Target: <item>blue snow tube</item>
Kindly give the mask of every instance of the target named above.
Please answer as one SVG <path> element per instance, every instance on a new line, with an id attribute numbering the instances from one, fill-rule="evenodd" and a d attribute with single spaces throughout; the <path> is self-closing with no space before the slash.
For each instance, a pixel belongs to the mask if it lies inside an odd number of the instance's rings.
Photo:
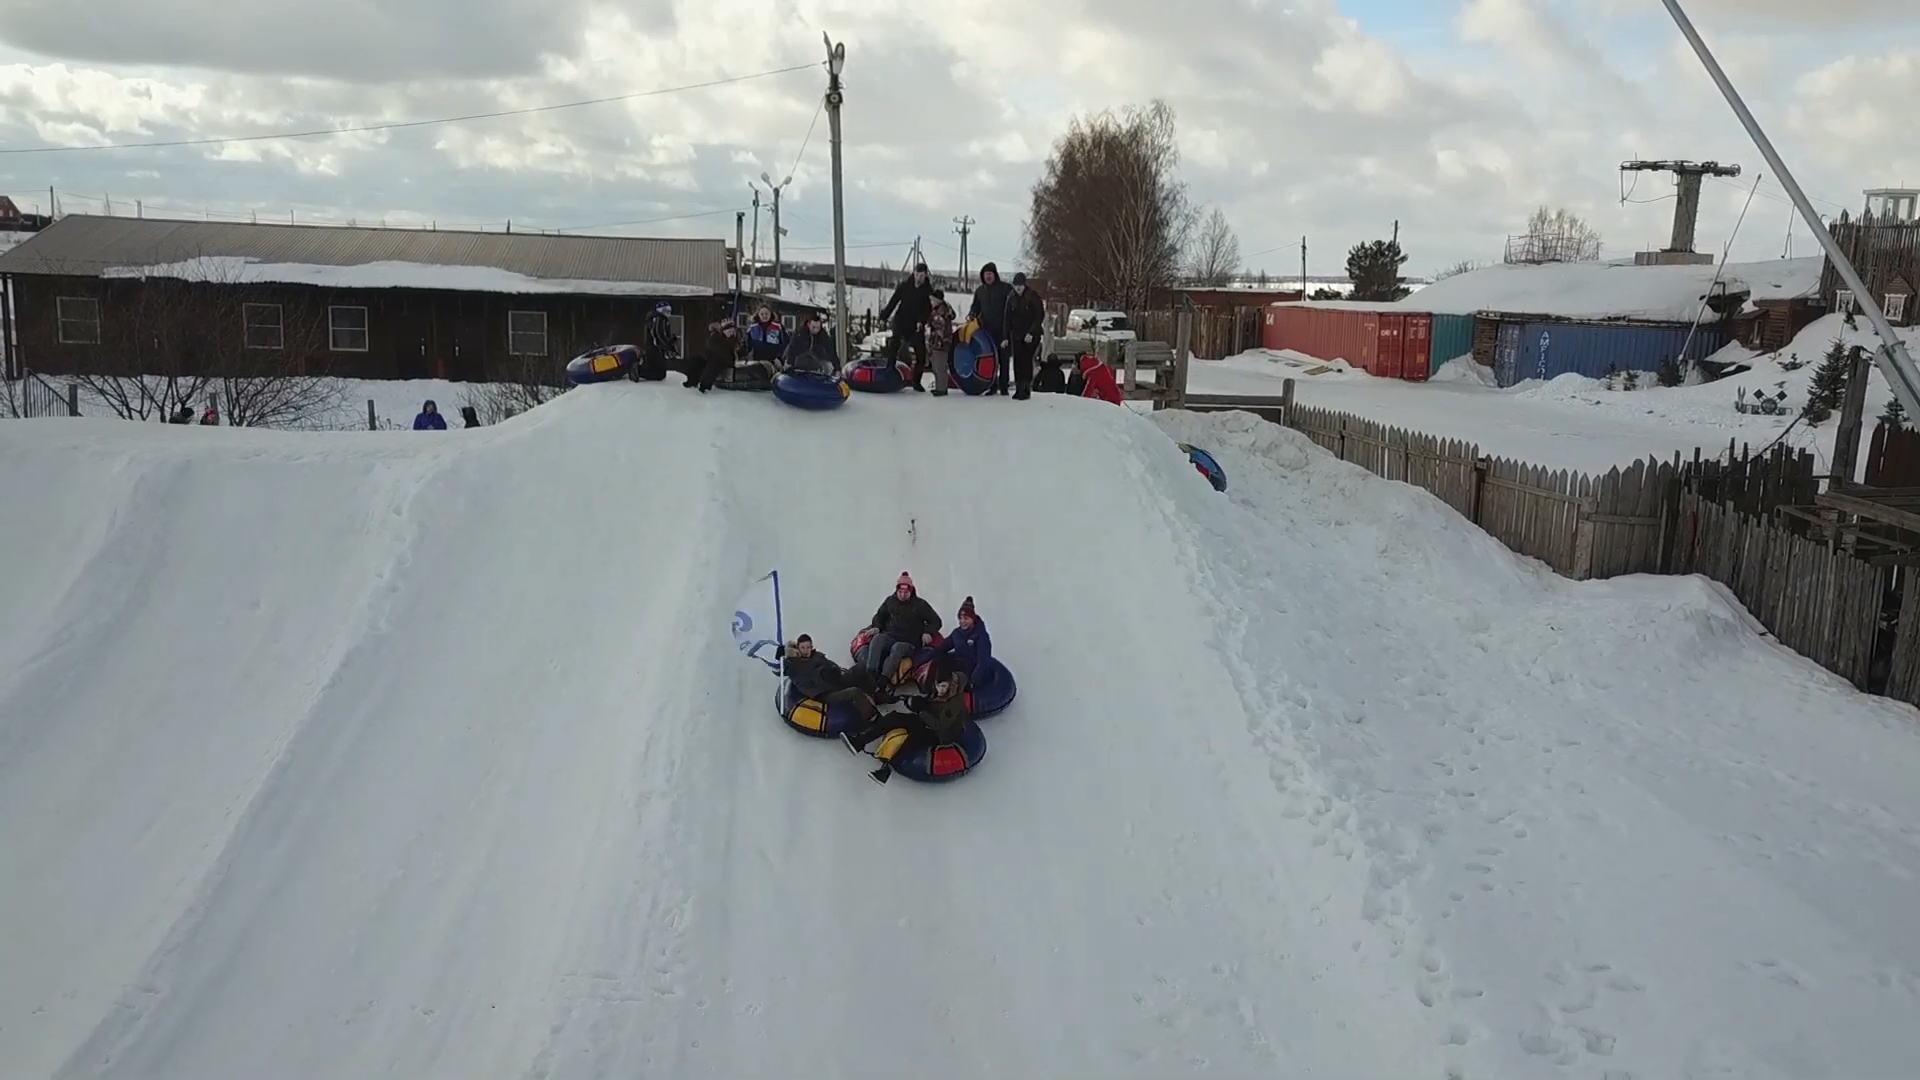
<path id="1" fill-rule="evenodd" d="M 845 380 L 853 390 L 878 393 L 889 393 L 901 391 L 911 384 L 912 376 L 911 366 L 904 361 L 887 362 L 883 357 L 870 360 L 859 360 L 848 364 L 844 370 Z"/>
<path id="2" fill-rule="evenodd" d="M 883 736 L 873 749 L 875 758 L 891 766 L 895 773 L 916 781 L 937 783 L 951 781 L 971 771 L 984 757 L 987 749 L 984 734 L 978 724 L 971 720 L 966 721 L 959 737 L 955 742 L 933 746 L 906 747 L 908 735 L 905 729 L 896 728 Z"/>
<path id="3" fill-rule="evenodd" d="M 615 381 L 628 378 L 629 371 L 641 363 L 641 351 L 635 345 L 614 345 L 587 351 L 568 362 L 565 371 L 570 381 L 577 385 Z"/>
<path id="4" fill-rule="evenodd" d="M 836 738 L 842 733 L 853 729 L 861 723 L 859 713 L 851 704 L 839 703 L 827 704 L 815 699 L 804 697 L 788 683 L 781 709 L 782 719 L 793 729 L 809 736 L 820 738 Z"/>
<path id="5" fill-rule="evenodd" d="M 1200 474 L 1206 478 L 1216 491 L 1224 493 L 1227 489 L 1227 481 L 1223 469 L 1207 451 L 1182 443 L 1178 447 L 1187 454 L 1189 460 Z"/>
<path id="6" fill-rule="evenodd" d="M 950 362 L 950 383 L 968 396 L 980 396 L 990 389 L 1000 369 L 991 333 L 981 330 L 975 321 L 971 320 L 955 335 Z"/>
<path id="7" fill-rule="evenodd" d="M 1009 669 L 995 656 L 987 661 L 986 673 L 980 681 L 969 686 L 963 693 L 968 709 L 969 716 L 975 719 L 985 719 L 996 715 L 1010 706 L 1017 695 L 1017 684 Z M 930 648 L 922 648 L 914 653 L 910 681 L 923 686 L 930 680 L 934 651 Z"/>
<path id="8" fill-rule="evenodd" d="M 815 411 L 837 409 L 845 403 L 849 395 L 848 384 L 840 378 L 796 372 L 785 372 L 776 377 L 773 387 L 774 394 L 780 401 L 800 409 Z"/>

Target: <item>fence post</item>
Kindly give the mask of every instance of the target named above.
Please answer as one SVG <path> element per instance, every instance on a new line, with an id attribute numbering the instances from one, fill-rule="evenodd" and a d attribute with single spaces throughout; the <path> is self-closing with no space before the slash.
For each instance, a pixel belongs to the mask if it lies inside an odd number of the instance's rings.
<path id="1" fill-rule="evenodd" d="M 1174 369 L 1171 373 L 1172 386 L 1168 394 L 1173 408 L 1184 408 L 1185 404 L 1193 322 L 1191 309 L 1182 309 L 1178 316 L 1176 332 L 1176 345 L 1174 357 Z"/>
<path id="2" fill-rule="evenodd" d="M 367 404 L 368 430 L 377 430 L 377 424 L 374 399 L 368 399 Z"/>
<path id="3" fill-rule="evenodd" d="M 1837 490 L 1854 484 L 1860 437 L 1863 426 L 1864 401 L 1872 363 L 1872 356 L 1864 347 L 1854 346 L 1849 353 L 1849 372 L 1832 459 L 1831 488 Z"/>
<path id="4" fill-rule="evenodd" d="M 1294 426 L 1293 421 L 1293 412 L 1295 401 L 1295 379 L 1288 378 L 1283 381 L 1283 387 L 1281 411 L 1281 419 L 1282 425 L 1290 428 Z"/>
<path id="5" fill-rule="evenodd" d="M 1592 577 L 1594 535 L 1595 526 L 1592 518 L 1598 511 L 1598 498 L 1589 495 L 1576 503 L 1576 521 L 1571 579 L 1586 580 Z"/>
<path id="6" fill-rule="evenodd" d="M 78 404 L 78 384 L 70 382 L 67 386 L 67 405 L 70 417 L 77 417 L 81 415 Z"/>
<path id="7" fill-rule="evenodd" d="M 1485 484 L 1490 468 L 1491 457 L 1483 455 L 1474 459 L 1474 477 L 1471 495 L 1469 520 L 1477 526 L 1481 525 Z"/>

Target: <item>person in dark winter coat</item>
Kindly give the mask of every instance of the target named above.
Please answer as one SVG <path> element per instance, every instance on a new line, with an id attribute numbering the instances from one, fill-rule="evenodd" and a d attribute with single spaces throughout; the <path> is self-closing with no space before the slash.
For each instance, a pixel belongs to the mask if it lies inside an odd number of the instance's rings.
<path id="1" fill-rule="evenodd" d="M 1056 356 L 1041 357 L 1034 379 L 1033 388 L 1034 393 L 1046 393 L 1063 394 L 1068 393 L 1068 379 L 1061 360 Z"/>
<path id="2" fill-rule="evenodd" d="M 697 380 L 690 375 L 684 386 L 697 388 L 702 393 L 709 391 L 721 374 L 730 370 L 739 357 L 740 347 L 736 325 L 730 319 L 719 321 L 710 325 L 704 365 Z"/>
<path id="3" fill-rule="evenodd" d="M 464 428 L 473 428 L 481 426 L 475 406 L 470 405 L 464 405 L 461 410 Z"/>
<path id="4" fill-rule="evenodd" d="M 676 364 L 679 348 L 671 323 L 671 306 L 665 301 L 658 301 L 648 316 L 641 361 L 632 368 L 629 374 L 631 381 L 663 381 Z"/>
<path id="5" fill-rule="evenodd" d="M 888 681 L 892 682 L 902 662 L 909 659 L 916 648 L 933 644 L 931 636 L 940 630 L 943 621 L 932 605 L 918 595 L 910 575 L 903 571 L 897 580 L 895 591 L 877 608 L 871 624 L 876 634 L 869 644 L 866 659 L 867 669 L 878 679 L 884 672 Z"/>
<path id="6" fill-rule="evenodd" d="M 988 393 L 1006 394 L 1010 357 L 1010 345 L 1006 325 L 1007 302 L 1012 293 L 1012 286 L 1000 279 L 996 263 L 988 262 L 981 267 L 980 276 L 981 285 L 975 289 L 973 303 L 968 314 L 968 319 L 978 319 L 981 328 L 991 335 L 999 361 L 993 385 Z"/>
<path id="7" fill-rule="evenodd" d="M 802 698 L 814 700 L 829 708 L 838 704 L 850 704 L 864 721 L 871 722 L 879 715 L 878 698 L 893 700 L 890 695 L 881 695 L 872 675 L 860 668 L 843 668 L 821 652 L 816 651 L 810 635 L 801 634 L 789 648 L 784 646 L 777 652 L 782 660 L 783 673 L 791 682 L 793 688 Z"/>
<path id="8" fill-rule="evenodd" d="M 838 374 L 841 364 L 832 334 L 825 329 L 823 316 L 816 312 L 809 314 L 802 327 L 790 337 L 782 362 L 785 367 L 796 372 L 830 377 Z"/>
<path id="9" fill-rule="evenodd" d="M 753 321 L 747 331 L 746 338 L 752 359 L 766 362 L 770 367 L 777 367 L 786 349 L 789 339 L 788 332 L 769 306 L 763 304 L 757 310 Z"/>
<path id="10" fill-rule="evenodd" d="M 1079 359 L 1079 371 L 1084 381 L 1081 396 L 1103 400 L 1116 405 L 1121 405 L 1125 397 L 1111 369 L 1092 353 L 1083 353 Z"/>
<path id="11" fill-rule="evenodd" d="M 889 359 L 898 362 L 903 348 L 912 347 L 912 365 L 917 373 L 924 362 L 924 326 L 931 311 L 933 300 L 933 287 L 926 263 L 918 263 L 909 277 L 902 281 L 880 313 L 881 318 L 890 321 Z"/>
<path id="12" fill-rule="evenodd" d="M 1012 372 L 1016 388 L 1013 396 L 1017 400 L 1027 400 L 1031 397 L 1035 358 L 1040 348 L 1046 313 L 1044 303 L 1037 291 L 1028 286 L 1024 273 L 1015 273 L 1006 311 L 1006 329 L 1010 343 Z"/>
<path id="13" fill-rule="evenodd" d="M 936 673 L 958 671 L 967 675 L 969 683 L 977 686 L 984 679 L 987 667 L 992 658 L 991 638 L 986 627 L 976 613 L 973 597 L 965 598 L 958 611 L 956 627 L 935 651 L 934 666 Z"/>
<path id="14" fill-rule="evenodd" d="M 447 426 L 444 416 L 439 413 L 435 401 L 429 399 L 424 402 L 422 411 L 416 417 L 413 423 L 413 430 L 446 430 Z"/>
<path id="15" fill-rule="evenodd" d="M 959 740 L 968 721 L 968 710 L 964 694 L 967 683 L 965 674 L 955 672 L 942 675 L 936 679 L 933 693 L 911 714 L 878 716 L 864 723 L 860 728 L 842 733 L 842 740 L 854 754 L 865 753 L 871 743 L 897 728 L 907 730 L 908 736 L 893 756 L 904 757 L 917 753 L 924 748 L 952 744 Z M 868 775 L 877 783 L 886 784 L 892 773 L 891 765 L 883 764 Z"/>

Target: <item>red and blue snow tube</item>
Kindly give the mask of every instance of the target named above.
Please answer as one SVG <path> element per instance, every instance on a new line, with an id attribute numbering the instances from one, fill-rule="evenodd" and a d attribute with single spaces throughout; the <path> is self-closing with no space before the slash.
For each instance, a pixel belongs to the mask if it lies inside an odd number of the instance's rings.
<path id="1" fill-rule="evenodd" d="M 1206 478 L 1216 491 L 1224 493 L 1227 489 L 1227 481 L 1223 469 L 1208 451 L 1181 442 L 1178 447 L 1186 453 L 1190 461 L 1201 475 Z"/>
<path id="2" fill-rule="evenodd" d="M 1000 362 L 991 333 L 980 330 L 977 319 L 971 319 L 955 333 L 950 364 L 950 383 L 968 396 L 978 396 L 988 392 L 1000 372 Z"/>
<path id="3" fill-rule="evenodd" d="M 873 750 L 875 758 L 891 766 L 895 773 L 915 781 L 939 783 L 954 780 L 975 768 L 985 756 L 987 747 L 984 734 L 978 724 L 970 719 L 965 723 L 958 739 L 951 743 L 929 746 L 918 740 L 914 746 L 908 746 L 909 732 L 899 727 L 885 734 Z"/>
<path id="4" fill-rule="evenodd" d="M 985 719 L 996 715 L 1008 708 L 1017 696 L 1017 684 L 1009 669 L 996 657 L 988 660 L 984 674 L 980 680 L 969 685 L 964 692 L 969 716 L 975 719 Z M 923 649 L 916 652 L 912 680 L 925 687 L 931 675 L 932 649 Z"/>
<path id="5" fill-rule="evenodd" d="M 912 383 L 912 367 L 904 361 L 890 362 L 883 358 L 875 358 L 870 360 L 858 360 L 848 364 L 843 373 L 846 381 L 853 390 L 878 393 L 889 393 L 901 391 Z"/>
<path id="6" fill-rule="evenodd" d="M 849 395 L 848 383 L 838 377 L 790 371 L 779 374 L 774 380 L 773 393 L 783 403 L 808 411 L 822 411 L 836 409 L 844 405 Z"/>
<path id="7" fill-rule="evenodd" d="M 629 372 L 641 362 L 642 356 L 638 347 L 633 345 L 614 345 L 587 351 L 568 362 L 565 371 L 570 381 L 577 385 L 615 381 L 628 378 Z"/>
<path id="8" fill-rule="evenodd" d="M 802 696 L 788 683 L 781 706 L 781 718 L 793 729 L 809 736 L 820 738 L 836 738 L 842 733 L 860 725 L 860 715 L 852 705 L 840 701 L 830 704 Z"/>

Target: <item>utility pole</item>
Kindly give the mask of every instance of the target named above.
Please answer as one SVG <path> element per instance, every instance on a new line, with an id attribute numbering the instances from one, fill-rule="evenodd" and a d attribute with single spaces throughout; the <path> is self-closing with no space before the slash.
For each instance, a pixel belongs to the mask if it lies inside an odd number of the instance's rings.
<path id="1" fill-rule="evenodd" d="M 753 285 L 753 291 L 757 292 L 759 287 L 758 236 L 758 230 L 760 211 L 760 190 L 749 180 L 749 186 L 753 193 L 753 209 L 754 217 L 752 247 Z"/>
<path id="2" fill-rule="evenodd" d="M 1737 177 L 1742 173 L 1739 165 L 1724 166 L 1716 162 L 1666 161 L 1635 160 L 1622 163 L 1621 172 L 1673 172 L 1676 177 L 1678 193 L 1670 242 L 1667 252 L 1693 254 L 1703 180 L 1705 176 Z"/>
<path id="3" fill-rule="evenodd" d="M 953 219 L 957 226 L 956 231 L 960 238 L 959 279 L 963 283 L 968 280 L 968 241 L 971 225 L 976 222 L 969 216 L 964 216 Z"/>
<path id="4" fill-rule="evenodd" d="M 1920 374 L 1904 344 L 1852 264 L 1824 224 L 1799 185 L 1676 0 L 1663 0 L 1667 9 L 1782 184 L 1836 270 L 1855 297 L 1867 299 L 1860 305 L 1884 345 L 1876 354 L 1876 362 L 1896 396 L 1910 416 L 1920 415 Z"/>
<path id="5" fill-rule="evenodd" d="M 1301 246 L 1301 300 L 1305 302 L 1309 297 L 1308 284 L 1307 280 L 1308 252 L 1307 237 L 1303 235 Z"/>
<path id="6" fill-rule="evenodd" d="M 744 233 L 745 211 L 736 211 L 736 238 L 734 287 L 737 295 L 744 293 L 743 278 L 745 260 Z"/>
<path id="7" fill-rule="evenodd" d="M 773 241 L 775 269 L 775 294 L 780 295 L 783 291 L 783 267 L 781 255 L 781 237 L 785 232 L 780 223 L 780 202 L 782 193 L 785 187 L 791 184 L 793 178 L 790 174 L 776 186 L 768 173 L 763 172 L 760 178 L 772 188 Z"/>
<path id="8" fill-rule="evenodd" d="M 848 339 L 843 194 L 841 114 L 844 97 L 840 77 L 844 66 L 845 54 L 844 43 L 837 45 L 823 32 L 828 55 L 829 81 L 825 104 L 830 123 L 831 163 L 834 244 L 835 322 L 836 347 L 840 358 L 848 357 Z M 1911 415 L 1920 416 L 1920 408 L 1909 409 Z"/>

